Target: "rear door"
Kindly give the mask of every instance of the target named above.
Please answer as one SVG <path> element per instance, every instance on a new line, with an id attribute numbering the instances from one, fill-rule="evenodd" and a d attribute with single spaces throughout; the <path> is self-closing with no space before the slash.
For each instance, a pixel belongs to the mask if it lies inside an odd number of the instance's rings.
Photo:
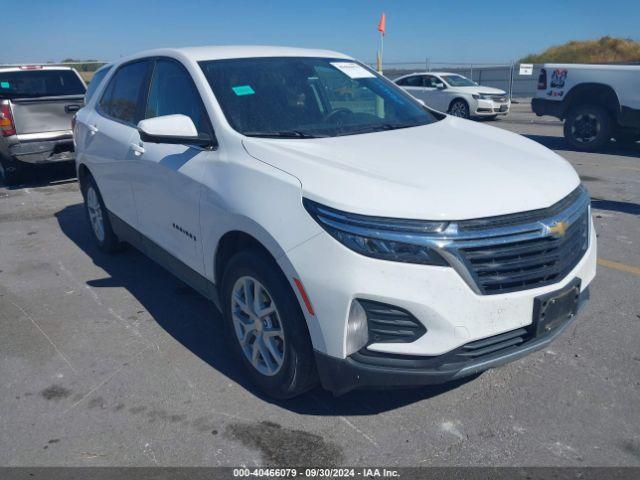
<path id="1" fill-rule="evenodd" d="M 102 96 L 87 120 L 88 137 L 85 144 L 86 160 L 99 188 L 106 206 L 109 211 L 133 227 L 137 226 L 137 218 L 131 180 L 135 153 L 131 146 L 132 137 L 137 133 L 136 127 L 138 122 L 144 116 L 144 103 L 146 96 L 146 88 L 152 60 L 138 60 L 123 65 L 111 76 Z"/>
<path id="2" fill-rule="evenodd" d="M 9 99 L 12 104 L 12 109 L 17 135 L 29 135 L 54 132 L 67 133 L 71 130 L 71 120 L 73 116 L 83 105 L 86 88 L 82 80 L 74 70 L 68 69 L 50 69 L 30 68 L 10 71 L 0 71 L 0 98 Z"/>
<path id="3" fill-rule="evenodd" d="M 396 83 L 400 86 L 413 96 L 419 99 L 424 101 L 428 105 L 425 94 L 424 85 L 423 75 L 416 74 L 402 79 Z"/>
<path id="4" fill-rule="evenodd" d="M 202 172 L 208 162 L 215 159 L 219 153 L 198 147 L 176 144 L 160 144 L 141 141 L 136 131 L 130 141 L 142 149 L 135 158 L 136 170 L 132 178 L 139 221 L 140 231 L 154 242 L 196 271 L 204 274 L 199 211 Z M 155 63 L 150 82 L 145 118 L 176 114 L 182 114 L 191 118 L 199 133 L 205 133 L 213 137 L 213 130 L 200 95 L 188 71 L 176 59 L 158 58 Z"/>

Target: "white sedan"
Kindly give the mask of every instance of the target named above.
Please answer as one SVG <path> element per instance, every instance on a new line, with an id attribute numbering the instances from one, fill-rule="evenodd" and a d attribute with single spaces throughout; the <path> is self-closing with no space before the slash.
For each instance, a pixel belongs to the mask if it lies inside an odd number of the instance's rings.
<path id="1" fill-rule="evenodd" d="M 475 82 L 459 74 L 443 72 L 410 73 L 394 80 L 394 82 L 413 96 L 421 100 L 430 108 L 456 116 L 466 118 L 476 117 L 495 118 L 499 115 L 505 115 L 509 112 L 510 102 L 508 94 L 503 90 L 479 85 Z"/>

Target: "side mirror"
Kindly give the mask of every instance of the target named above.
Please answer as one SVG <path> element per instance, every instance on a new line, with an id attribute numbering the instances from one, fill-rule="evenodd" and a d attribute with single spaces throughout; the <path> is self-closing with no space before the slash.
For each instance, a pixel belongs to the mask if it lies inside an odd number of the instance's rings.
<path id="1" fill-rule="evenodd" d="M 215 140 L 209 135 L 201 133 L 199 134 L 192 120 L 188 116 L 180 114 L 168 115 L 142 120 L 138 124 L 137 128 L 140 135 L 140 139 L 145 142 L 164 144 L 175 144 L 194 145 L 202 147 L 212 147 L 216 146 Z"/>
<path id="2" fill-rule="evenodd" d="M 440 82 L 441 83 L 436 83 L 436 87 L 438 90 L 442 90 L 446 89 L 446 87 L 444 83 Z"/>

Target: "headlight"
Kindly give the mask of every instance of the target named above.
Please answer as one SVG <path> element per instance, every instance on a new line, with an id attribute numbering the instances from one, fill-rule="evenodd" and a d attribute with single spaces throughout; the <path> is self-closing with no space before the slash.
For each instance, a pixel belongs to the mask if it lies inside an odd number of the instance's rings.
<path id="1" fill-rule="evenodd" d="M 448 266 L 447 262 L 435 251 L 430 247 L 420 244 L 421 237 L 442 233 L 447 227 L 448 223 L 416 220 L 395 219 L 367 216 L 339 211 L 304 198 L 303 205 L 309 213 L 328 233 L 345 246 L 358 253 L 366 256 L 384 260 L 400 262 L 442 266 Z"/>
<path id="2" fill-rule="evenodd" d="M 488 94 L 472 94 L 472 96 L 474 99 L 491 100 L 493 99 L 492 95 Z"/>

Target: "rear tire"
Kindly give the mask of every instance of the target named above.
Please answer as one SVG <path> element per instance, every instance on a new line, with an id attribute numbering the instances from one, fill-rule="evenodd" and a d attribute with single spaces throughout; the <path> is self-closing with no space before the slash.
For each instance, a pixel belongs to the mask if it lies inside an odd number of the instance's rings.
<path id="1" fill-rule="evenodd" d="M 23 181 L 23 177 L 22 172 L 18 167 L 14 166 L 9 166 L 0 160 L 0 176 L 5 186 L 9 187 L 18 185 Z"/>
<path id="2" fill-rule="evenodd" d="M 317 376 L 312 347 L 304 316 L 294 293 L 286 278 L 270 258 L 260 251 L 245 251 L 237 254 L 231 259 L 224 273 L 221 287 L 225 327 L 235 354 L 242 364 L 254 384 L 270 396 L 281 399 L 294 397 L 303 393 L 316 385 Z"/>
<path id="3" fill-rule="evenodd" d="M 603 107 L 593 104 L 581 105 L 571 108 L 565 119 L 564 126 L 564 137 L 573 148 L 579 151 L 592 152 L 600 149 L 606 145 L 610 140 L 612 135 L 612 121 L 610 115 Z"/>
<path id="4" fill-rule="evenodd" d="M 470 109 L 468 104 L 465 100 L 461 99 L 455 99 L 450 105 L 448 111 L 449 114 L 456 117 L 468 119 L 470 118 Z"/>
<path id="5" fill-rule="evenodd" d="M 101 250 L 107 253 L 111 253 L 120 250 L 121 245 L 117 237 L 113 231 L 109 218 L 108 213 L 97 185 L 93 177 L 89 175 L 84 182 L 83 189 L 84 204 L 86 216 L 94 239 Z"/>

